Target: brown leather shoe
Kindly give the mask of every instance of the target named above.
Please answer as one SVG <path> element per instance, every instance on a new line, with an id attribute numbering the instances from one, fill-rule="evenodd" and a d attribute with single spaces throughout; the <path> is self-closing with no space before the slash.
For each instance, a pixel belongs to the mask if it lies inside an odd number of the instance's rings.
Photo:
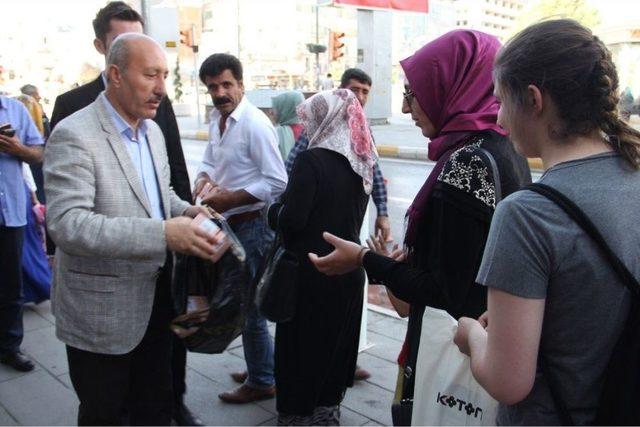
<path id="1" fill-rule="evenodd" d="M 248 376 L 248 372 L 246 371 L 242 371 L 238 372 L 234 372 L 230 374 L 230 375 L 235 382 L 242 384 L 245 382 Z"/>
<path id="2" fill-rule="evenodd" d="M 356 369 L 354 375 L 354 379 L 355 381 L 359 381 L 366 380 L 371 377 L 371 376 L 370 372 L 356 365 Z"/>
<path id="3" fill-rule="evenodd" d="M 268 399 L 275 397 L 275 386 L 272 386 L 266 389 L 256 389 L 245 384 L 244 384 L 232 391 L 219 394 L 218 397 L 222 400 L 228 403 L 242 404 Z"/>

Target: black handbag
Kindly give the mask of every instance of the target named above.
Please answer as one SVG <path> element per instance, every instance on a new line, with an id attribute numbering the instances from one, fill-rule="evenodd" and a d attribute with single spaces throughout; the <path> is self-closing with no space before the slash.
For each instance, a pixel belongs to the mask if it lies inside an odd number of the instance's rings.
<path id="1" fill-rule="evenodd" d="M 297 299 L 297 287 L 299 262 L 296 254 L 286 249 L 278 223 L 276 223 L 276 236 L 268 252 L 260 272 L 257 276 L 257 281 L 255 293 L 255 303 L 262 315 L 270 321 L 278 323 L 287 322 L 294 318 Z"/>

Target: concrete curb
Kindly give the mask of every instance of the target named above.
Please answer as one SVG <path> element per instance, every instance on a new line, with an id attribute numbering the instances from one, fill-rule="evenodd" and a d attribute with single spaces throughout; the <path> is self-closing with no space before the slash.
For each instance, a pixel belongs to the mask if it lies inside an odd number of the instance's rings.
<path id="1" fill-rule="evenodd" d="M 192 131 L 181 131 L 180 134 L 180 138 L 183 139 L 200 140 L 204 141 L 208 141 L 208 131 L 195 130 L 190 130 Z"/>
<path id="2" fill-rule="evenodd" d="M 376 146 L 379 156 L 382 158 L 396 158 L 409 160 L 428 161 L 427 147 L 414 147 L 390 145 L 379 144 Z M 180 138 L 185 139 L 208 141 L 208 131 L 203 131 L 199 130 L 195 131 L 184 131 L 180 132 Z M 529 159 L 529 165 L 532 170 L 543 170 L 541 159 Z"/>
<path id="3" fill-rule="evenodd" d="M 421 160 L 425 161 L 428 160 L 426 147 L 411 147 L 380 144 L 376 146 L 379 156 L 383 158 L 397 158 L 413 160 Z M 180 132 L 180 138 L 185 139 L 208 141 L 208 131 L 184 131 Z"/>

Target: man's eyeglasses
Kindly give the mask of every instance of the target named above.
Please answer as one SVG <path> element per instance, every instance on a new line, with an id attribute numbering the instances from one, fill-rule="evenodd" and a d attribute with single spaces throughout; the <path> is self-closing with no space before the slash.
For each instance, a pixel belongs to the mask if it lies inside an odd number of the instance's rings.
<path id="1" fill-rule="evenodd" d="M 412 103 L 412 102 L 415 97 L 415 93 L 410 89 L 406 89 L 403 93 L 403 97 L 404 99 L 407 103 L 410 108 Z"/>

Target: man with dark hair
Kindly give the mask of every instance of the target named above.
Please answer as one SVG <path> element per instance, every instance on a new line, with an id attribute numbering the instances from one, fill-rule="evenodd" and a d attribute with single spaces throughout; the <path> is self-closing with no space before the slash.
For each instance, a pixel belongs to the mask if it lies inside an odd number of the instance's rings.
<path id="1" fill-rule="evenodd" d="M 200 69 L 200 78 L 207 88 L 215 107 L 211 114 L 209 140 L 195 184 L 194 196 L 198 195 L 205 187 L 212 188 L 203 198 L 203 202 L 224 215 L 247 252 L 246 262 L 251 276 L 255 276 L 273 236 L 260 211 L 283 192 L 286 186 L 287 177 L 279 151 L 277 135 L 268 117 L 248 101 L 244 94 L 241 62 L 233 56 L 226 54 L 213 54 L 205 60 Z M 266 320 L 259 312 L 254 303 L 250 301 L 242 336 L 248 375 L 233 372 L 232 377 L 243 385 L 232 391 L 219 394 L 219 398 L 228 403 L 245 403 L 275 397 L 273 344 L 267 328 Z"/>
<path id="2" fill-rule="evenodd" d="M 331 73 L 328 73 L 325 78 L 322 79 L 320 83 L 322 91 L 323 90 L 328 90 L 333 89 L 334 85 Z"/>
<path id="3" fill-rule="evenodd" d="M 153 119 L 159 126 L 164 136 L 170 168 L 170 183 L 177 195 L 185 201 L 191 201 L 191 190 L 177 123 L 170 100 L 165 96 L 162 100 Z M 95 37 L 93 43 L 96 50 L 105 57 L 113 41 L 118 35 L 129 32 L 142 33 L 144 24 L 143 20 L 139 13 L 122 1 L 109 2 L 104 8 L 99 10 L 93 22 Z M 107 86 L 106 76 L 103 71 L 95 80 L 58 96 L 55 102 L 51 120 L 52 128 L 68 116 L 92 103 Z M 173 341 L 172 365 L 174 396 L 174 419 L 178 425 L 202 425 L 201 421 L 191 413 L 184 403 L 186 364 L 187 352 L 181 340 L 174 336 Z"/>
<path id="4" fill-rule="evenodd" d="M 366 85 L 370 88 L 372 85 L 372 79 L 367 73 L 360 69 L 356 68 L 350 68 L 345 70 L 341 77 L 341 87 L 345 88 L 351 84 L 350 80 L 354 79 L 355 80 L 360 83 Z"/>

